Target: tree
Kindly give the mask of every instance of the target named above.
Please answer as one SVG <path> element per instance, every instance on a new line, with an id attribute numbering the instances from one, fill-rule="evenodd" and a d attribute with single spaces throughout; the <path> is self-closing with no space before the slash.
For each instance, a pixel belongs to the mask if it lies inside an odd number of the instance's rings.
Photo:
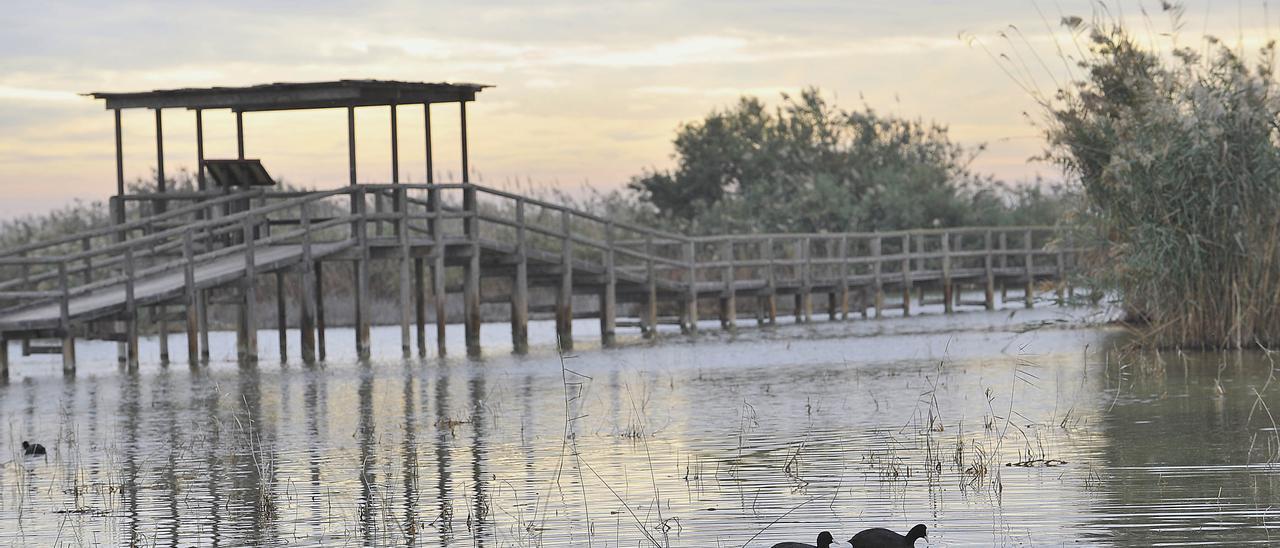
<path id="1" fill-rule="evenodd" d="M 674 142 L 677 165 L 673 171 L 652 171 L 633 179 L 629 186 L 664 217 L 693 230 L 814 231 L 848 231 L 961 225 L 973 220 L 975 211 L 1002 209 L 999 195 L 980 191 L 996 185 L 990 178 L 977 175 L 967 167 L 974 153 L 951 141 L 945 126 L 880 114 L 871 109 L 844 111 L 828 103 L 817 89 L 809 88 L 796 97 L 784 96 L 783 105 L 771 110 L 758 99 L 746 96 L 731 108 L 712 112 L 705 119 L 681 127 Z"/>

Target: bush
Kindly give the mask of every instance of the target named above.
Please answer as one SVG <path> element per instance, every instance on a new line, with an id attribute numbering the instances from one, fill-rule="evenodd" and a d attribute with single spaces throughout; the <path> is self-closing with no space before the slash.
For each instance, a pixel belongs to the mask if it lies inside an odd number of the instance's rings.
<path id="1" fill-rule="evenodd" d="M 1132 316 L 1147 321 L 1147 340 L 1157 344 L 1190 347 L 1222 347 L 1280 343 L 1280 256 L 1278 247 L 1280 199 L 1280 102 L 1273 74 L 1274 45 L 1264 48 L 1256 67 L 1223 46 L 1206 58 L 1187 48 L 1174 49 L 1168 57 L 1138 43 L 1117 23 L 1098 23 L 1089 28 L 1090 55 L 1080 63 L 1087 75 L 1047 103 L 1048 157 L 1080 180 L 1086 200 L 1084 214 L 1109 250 L 1095 268 L 1096 283 L 1117 290 Z M 1080 19 L 1071 18 L 1067 24 L 1078 27 Z"/>

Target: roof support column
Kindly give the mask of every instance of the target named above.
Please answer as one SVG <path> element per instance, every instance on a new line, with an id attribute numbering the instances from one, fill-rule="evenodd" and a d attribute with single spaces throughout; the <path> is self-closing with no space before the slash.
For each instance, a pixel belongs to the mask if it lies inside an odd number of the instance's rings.
<path id="1" fill-rule="evenodd" d="M 461 133 L 460 137 L 461 145 L 461 158 L 462 182 L 465 183 L 469 182 L 469 167 L 467 133 L 466 102 L 460 100 L 460 119 Z"/>
<path id="2" fill-rule="evenodd" d="M 393 184 L 399 184 L 399 178 L 398 141 L 397 104 L 390 104 L 391 157 L 392 177 Z"/>
<path id="3" fill-rule="evenodd" d="M 245 159 L 245 152 L 243 125 L 243 111 L 236 111 L 236 126 L 237 148 L 237 158 L 242 160 Z"/>
<path id="4" fill-rule="evenodd" d="M 123 169 L 122 134 L 121 109 L 114 109 L 114 125 L 116 154 L 117 196 L 123 196 L 125 193 L 125 189 Z M 120 219 L 121 223 L 124 220 Z"/>
<path id="5" fill-rule="evenodd" d="M 195 109 L 197 155 L 197 187 L 199 191 L 206 191 L 206 186 L 204 163 L 203 123 L 202 109 Z"/>
<path id="6" fill-rule="evenodd" d="M 432 134 L 430 108 L 430 102 L 424 103 L 424 120 L 425 142 L 425 157 L 426 183 L 434 183 L 434 171 L 432 149 Z"/>
<path id="7" fill-rule="evenodd" d="M 357 184 L 356 157 L 355 113 L 354 107 L 347 107 L 348 137 L 349 175 L 349 184 L 353 186 Z"/>
<path id="8" fill-rule="evenodd" d="M 156 142 L 157 164 L 157 182 L 156 191 L 162 194 L 166 192 L 166 182 L 164 168 L 163 134 L 162 121 L 162 109 L 156 107 L 155 112 Z M 167 208 L 167 202 L 163 200 L 158 200 L 155 204 L 155 213 L 163 213 Z"/>

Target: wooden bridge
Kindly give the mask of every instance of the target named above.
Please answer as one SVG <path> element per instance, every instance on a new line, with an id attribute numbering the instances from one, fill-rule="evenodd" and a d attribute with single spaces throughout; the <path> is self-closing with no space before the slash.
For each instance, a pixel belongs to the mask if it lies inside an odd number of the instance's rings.
<path id="1" fill-rule="evenodd" d="M 779 315 L 779 298 L 792 297 L 787 310 L 799 323 L 812 320 L 814 295 L 824 296 L 829 318 L 880 316 L 889 308 L 912 314 L 913 292 L 920 303 L 925 291 L 940 293 L 945 312 L 952 312 L 964 285 L 983 291 L 982 306 L 994 308 L 997 288 L 1017 286 L 1029 307 L 1037 284 L 1051 281 L 1061 298 L 1077 261 L 1068 236 L 1053 227 L 981 227 L 868 233 L 759 234 L 692 237 L 619 222 L 560 205 L 471 184 L 360 184 L 329 191 L 279 192 L 262 189 L 131 195 L 113 197 L 112 211 L 128 211 L 128 222 L 0 252 L 0 346 L 20 340 L 23 353 L 61 353 L 66 371 L 74 370 L 76 338 L 118 340 L 121 361 L 137 366 L 140 310 L 157 311 L 162 361 L 167 361 L 168 326 L 181 324 L 192 362 L 209 358 L 208 313 L 211 293 L 228 294 L 238 311 L 238 356 L 245 361 L 257 360 L 258 277 L 274 275 L 279 288 L 293 275 L 306 290 L 297 302 L 286 302 L 286 292 L 278 291 L 279 342 L 284 353 L 286 307 L 297 307 L 304 363 L 325 357 L 324 274 L 331 262 L 350 262 L 355 303 L 355 344 L 360 357 L 370 353 L 370 264 L 389 260 L 396 269 L 402 353 L 425 355 L 431 338 L 441 354 L 445 353 L 445 296 L 455 290 L 445 280 L 462 278 L 467 353 L 480 352 L 481 302 L 509 301 L 514 350 L 526 351 L 529 310 L 554 310 L 559 338 L 572 345 L 573 295 L 595 295 L 604 345 L 612 345 L 618 328 L 637 328 L 648 337 L 663 323 L 679 324 L 686 333 L 696 333 L 703 306 L 711 305 L 723 328 L 736 328 L 739 313 L 751 313 L 760 324 L 773 324 Z M 534 294 L 554 295 L 554 302 L 530 302 L 531 288 L 550 288 Z M 427 308 L 434 307 L 435 333 L 428 337 Z M 8 352 L 0 362 L 7 373 Z M 481 284 L 492 277 L 506 282 Z"/>

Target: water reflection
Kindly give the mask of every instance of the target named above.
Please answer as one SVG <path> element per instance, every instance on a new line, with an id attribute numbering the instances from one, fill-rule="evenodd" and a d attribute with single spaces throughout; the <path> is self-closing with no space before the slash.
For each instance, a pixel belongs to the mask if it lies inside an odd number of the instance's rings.
<path id="1" fill-rule="evenodd" d="M 1113 334 L 1101 329 L 1024 330 L 993 315 L 988 324 L 930 334 L 896 333 L 891 323 L 878 338 L 853 337 L 838 326 L 739 334 L 733 343 L 708 337 L 694 345 L 677 340 L 604 352 L 587 350 L 564 362 L 547 349 L 525 358 L 492 357 L 483 362 L 418 360 L 288 367 L 215 364 L 209 368 L 117 370 L 109 352 L 100 371 L 84 365 L 78 378 L 33 374 L 0 389 L 0 440 L 44 440 L 51 450 L 49 463 L 18 458 L 0 467 L 0 522 L 0 541 L 12 544 L 91 543 L 184 546 L 291 544 L 311 545 L 536 546 L 738 545 L 767 546 L 782 540 L 807 540 L 823 528 L 846 534 L 867 526 L 929 525 L 931 545 L 1067 544 L 1142 545 L 1206 540 L 1224 544 L 1265 543 L 1271 538 L 1280 442 L 1271 417 L 1280 402 L 1271 361 L 1259 353 L 1116 357 Z"/>

